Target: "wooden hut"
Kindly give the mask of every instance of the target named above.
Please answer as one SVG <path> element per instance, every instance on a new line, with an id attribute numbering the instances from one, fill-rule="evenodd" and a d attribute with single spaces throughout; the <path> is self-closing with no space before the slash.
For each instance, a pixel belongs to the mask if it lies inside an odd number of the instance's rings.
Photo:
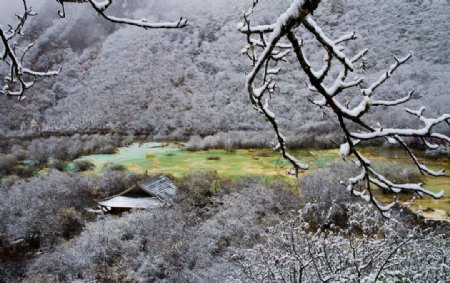
<path id="1" fill-rule="evenodd" d="M 135 185 L 121 193 L 98 201 L 97 202 L 101 207 L 103 211 L 116 214 L 133 209 L 150 209 L 162 206 L 164 204 L 172 201 L 176 195 L 177 189 L 174 183 L 168 178 L 162 175 L 147 179 Z"/>

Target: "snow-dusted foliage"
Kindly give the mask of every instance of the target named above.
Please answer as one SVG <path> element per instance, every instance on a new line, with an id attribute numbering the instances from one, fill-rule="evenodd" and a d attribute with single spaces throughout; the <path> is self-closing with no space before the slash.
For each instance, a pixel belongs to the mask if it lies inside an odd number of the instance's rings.
<path id="1" fill-rule="evenodd" d="M 270 105 L 271 97 L 279 94 L 275 92 L 277 76 L 280 72 L 279 63 L 287 60 L 288 55 L 292 53 L 297 61 L 298 67 L 307 76 L 305 82 L 311 94 L 307 100 L 319 108 L 338 124 L 346 140 L 340 146 L 340 154 L 343 159 L 353 156 L 353 162 L 360 167 L 360 173 L 356 176 L 348 179 L 348 191 L 366 201 L 371 202 L 387 217 L 389 210 L 395 203 L 384 205 L 374 197 L 373 186 L 395 193 L 411 191 L 421 196 L 426 195 L 436 198 L 442 197 L 444 192 L 435 193 L 422 187 L 422 183 L 394 183 L 375 170 L 368 159 L 364 157 L 355 146 L 361 142 L 382 138 L 403 147 L 421 173 L 437 177 L 444 175 L 444 171 L 434 171 L 418 160 L 404 140 L 409 137 L 420 138 L 429 149 L 439 148 L 431 142 L 450 142 L 450 138 L 444 134 L 434 131 L 437 126 L 448 124 L 450 120 L 450 114 L 433 115 L 437 118 L 429 118 L 423 114 L 426 107 L 422 106 L 417 110 L 405 109 L 407 113 L 417 117 L 423 125 L 417 128 L 402 128 L 383 126 L 368 114 L 372 109 L 381 107 L 386 110 L 411 100 L 414 92 L 409 90 L 406 96 L 399 98 L 383 99 L 377 98 L 378 91 L 400 67 L 412 58 L 412 51 L 401 57 L 394 56 L 393 64 L 375 78 L 366 76 L 366 55 L 370 52 L 366 48 L 353 52 L 345 46 L 358 38 L 354 31 L 332 39 L 326 34 L 315 20 L 313 14 L 321 0 L 294 0 L 273 24 L 253 25 L 250 18 L 259 1 L 253 1 L 253 7 L 244 13 L 244 22 L 237 28 L 246 36 L 248 45 L 241 51 L 251 59 L 253 68 L 247 77 L 246 88 L 254 108 L 266 118 L 273 128 L 276 138 L 272 148 L 279 151 L 294 166 L 290 173 L 298 175 L 299 169 L 307 169 L 309 165 L 303 164 L 287 152 L 287 142 L 274 111 Z M 323 53 L 323 63 L 311 63 L 310 58 L 311 48 L 307 49 L 307 44 L 315 44 L 314 54 Z"/>
<path id="2" fill-rule="evenodd" d="M 299 258 L 309 264 L 304 269 L 303 282 L 320 282 L 314 262 L 323 278 L 331 277 L 335 281 L 373 280 L 379 272 L 379 279 L 388 282 L 405 280 L 401 282 L 434 282 L 447 276 L 449 243 L 447 223 L 425 223 L 415 215 L 395 210 L 393 219 L 386 220 L 371 206 L 364 203 L 356 203 L 337 189 L 335 180 L 345 174 L 344 166 L 336 166 L 306 176 L 302 188 L 309 187 L 310 192 L 303 192 L 300 197 L 296 190 L 281 183 L 268 184 L 267 180 L 251 177 L 238 180 L 221 179 L 217 172 L 194 172 L 178 180 L 178 197 L 174 205 L 147 211 L 133 211 L 120 216 L 94 216 L 84 209 L 91 206 L 92 199 L 117 193 L 135 183 L 127 173 L 107 170 L 101 176 L 52 172 L 47 176 L 31 178 L 28 182 L 18 181 L 0 186 L 0 253 L 5 256 L 0 258 L 0 282 L 148 282 L 156 281 L 179 282 L 273 282 L 275 278 L 268 274 L 269 268 L 276 274 L 285 276 L 300 264 Z M 25 244 L 40 244 L 39 250 Z M 15 262 L 13 255 L 23 259 Z M 302 200 L 315 203 L 305 205 Z M 397 217 L 397 212 L 406 214 Z M 247 277 L 251 271 L 254 277 Z"/>
<path id="3" fill-rule="evenodd" d="M 312 214 L 320 212 L 322 208 L 318 208 L 316 204 L 311 204 L 300 210 L 298 215 L 292 219 L 270 228 L 262 237 L 262 243 L 246 250 L 238 250 L 234 256 L 235 260 L 241 263 L 248 282 L 419 282 L 444 282 L 448 280 L 449 266 L 449 243 L 448 236 L 443 233 L 420 228 L 406 228 L 405 224 L 394 219 L 384 220 L 372 207 L 362 204 L 354 203 L 345 205 L 346 214 L 350 216 L 347 221 L 341 226 L 334 224 L 332 218 L 336 203 L 325 212 L 331 225 L 324 229 L 311 226 L 311 222 L 306 219 Z"/>
<path id="4" fill-rule="evenodd" d="M 84 176 L 80 174 L 65 174 L 52 169 L 47 176 L 33 177 L 26 181 L 22 180 L 1 187 L 0 214 L 2 219 L 0 223 L 0 233 L 6 244 L 18 239 L 34 240 L 40 243 L 42 247 L 47 247 L 73 235 L 68 232 L 73 230 L 81 230 L 86 214 L 85 208 L 95 206 L 94 198 L 104 197 L 122 191 L 138 180 L 139 176 L 127 174 L 123 172 L 107 169 L 98 176 Z M 80 220 L 76 223 L 72 223 L 72 227 L 68 226 L 66 211 L 74 209 L 75 218 Z"/>
<path id="5" fill-rule="evenodd" d="M 257 242 L 265 224 L 275 221 L 291 209 L 299 209 L 299 199 L 285 187 L 278 185 L 273 187 L 267 186 L 261 179 L 249 178 L 230 183 L 211 172 L 194 172 L 179 181 L 179 199 L 175 205 L 148 211 L 136 211 L 117 217 L 104 217 L 86 225 L 85 230 L 69 244 L 61 244 L 55 249 L 39 255 L 28 267 L 27 277 L 30 281 L 83 282 L 99 281 L 104 282 L 228 282 L 232 277 L 243 278 L 242 273 L 237 264 L 231 258 L 231 248 L 247 248 Z"/>

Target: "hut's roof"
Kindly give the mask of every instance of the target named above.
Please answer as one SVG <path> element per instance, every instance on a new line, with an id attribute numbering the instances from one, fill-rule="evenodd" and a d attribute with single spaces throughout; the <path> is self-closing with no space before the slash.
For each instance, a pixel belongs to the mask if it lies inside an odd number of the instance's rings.
<path id="1" fill-rule="evenodd" d="M 172 200 L 176 194 L 176 185 L 168 178 L 162 175 L 156 177 L 150 178 L 128 189 L 117 195 L 96 202 L 103 207 L 120 208 L 138 208 L 145 209 L 154 208 L 160 206 L 165 202 Z"/>
<path id="2" fill-rule="evenodd" d="M 162 201 L 168 201 L 174 198 L 176 194 L 176 187 L 174 183 L 170 179 L 166 177 L 161 175 L 161 176 L 154 177 L 146 180 L 138 184 L 140 188 L 144 190 L 150 194 L 155 196 Z"/>
<path id="3" fill-rule="evenodd" d="M 120 196 L 120 195 L 98 202 L 101 206 L 115 208 L 133 208 L 146 209 L 155 208 L 160 206 L 163 204 L 155 197 L 134 197 Z"/>

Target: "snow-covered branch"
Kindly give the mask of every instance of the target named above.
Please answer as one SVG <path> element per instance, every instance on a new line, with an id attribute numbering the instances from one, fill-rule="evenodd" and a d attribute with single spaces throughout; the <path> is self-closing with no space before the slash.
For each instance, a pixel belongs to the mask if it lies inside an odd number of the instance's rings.
<path id="1" fill-rule="evenodd" d="M 410 100 L 414 92 L 415 91 L 410 91 L 407 96 L 404 97 L 396 100 L 390 100 L 392 101 L 386 100 L 376 100 L 371 102 L 371 105 L 374 106 L 395 106 L 404 103 L 409 100 Z"/>
<path id="2" fill-rule="evenodd" d="M 0 26 L 0 37 L 3 49 L 0 55 L 0 59 L 9 66 L 8 71 L 4 78 L 4 84 L 0 89 L 0 93 L 9 96 L 16 96 L 21 101 L 24 97 L 24 92 L 33 86 L 37 76 L 38 77 L 53 76 L 58 74 L 60 70 L 50 71 L 34 71 L 23 66 L 23 61 L 26 54 L 34 44 L 29 44 L 23 49 L 19 47 L 17 41 L 22 34 L 23 28 L 28 18 L 37 15 L 28 6 L 26 0 L 23 0 L 23 14 L 17 16 L 18 20 L 19 20 L 15 27 L 9 26 L 9 29 L 7 30 Z"/>
<path id="3" fill-rule="evenodd" d="M 352 56 L 345 54 L 343 44 L 358 37 L 354 31 L 333 40 L 325 34 L 313 18 L 312 13 L 320 1 L 293 0 L 291 6 L 273 24 L 263 25 L 252 25 L 251 18 L 254 7 L 244 15 L 244 22 L 238 29 L 245 35 L 249 44 L 245 50 L 247 54 L 251 50 L 252 70 L 247 78 L 246 86 L 250 99 L 254 106 L 270 123 L 275 132 L 278 143 L 274 148 L 281 151 L 283 156 L 290 161 L 294 168 L 293 173 L 297 174 L 300 169 L 306 169 L 306 165 L 300 163 L 287 153 L 287 142 L 281 133 L 276 117 L 276 112 L 270 108 L 270 99 L 265 99 L 264 92 L 259 91 L 269 82 L 275 87 L 276 77 L 280 69 L 277 55 L 284 59 L 290 54 L 294 54 L 302 71 L 306 74 L 308 88 L 320 98 L 314 100 L 307 98 L 316 106 L 329 108 L 333 112 L 345 137 L 345 141 L 341 147 L 341 155 L 345 158 L 353 156 L 361 168 L 361 175 L 348 180 L 348 188 L 351 193 L 373 203 L 384 215 L 394 204 L 385 205 L 374 197 L 374 186 L 395 193 L 412 191 L 420 195 L 428 195 L 438 199 L 443 193 L 435 193 L 422 187 L 422 184 L 396 184 L 374 170 L 370 161 L 359 152 L 355 145 L 361 141 L 383 138 L 404 148 L 421 173 L 441 177 L 445 172 L 430 170 L 414 155 L 402 138 L 407 137 L 417 137 L 423 139 L 429 148 L 435 148 L 427 142 L 425 138 L 434 138 L 449 142 L 449 136 L 432 131 L 439 124 L 449 123 L 450 114 L 444 114 L 434 118 L 423 117 L 424 107 L 417 110 L 406 109 L 407 112 L 417 117 L 424 126 L 418 129 L 406 128 L 385 128 L 367 117 L 372 107 L 390 107 L 404 104 L 412 98 L 413 90 L 404 97 L 390 100 L 373 98 L 379 87 L 392 77 L 395 71 L 412 57 L 412 52 L 401 58 L 394 57 L 395 62 L 376 80 L 365 88 L 361 87 L 366 79 L 356 72 L 354 64 L 359 61 L 368 53 L 368 49 L 364 49 Z M 304 32 L 310 32 L 325 51 L 322 68 L 314 70 L 308 58 L 302 37 L 298 31 L 302 26 Z M 348 93 L 353 91 L 358 101 L 350 105 L 347 101 L 342 101 L 340 95 L 344 90 Z M 338 76 L 330 81 L 330 71 L 333 65 L 341 69 Z M 286 41 L 290 42 L 290 49 L 286 47 Z M 256 85 L 261 79 L 262 88 Z M 274 69 L 278 72 L 268 72 Z M 353 79 L 347 79 L 353 74 Z M 269 95 L 273 94 L 272 88 Z"/>
<path id="4" fill-rule="evenodd" d="M 177 22 L 172 22 L 150 23 L 145 19 L 137 20 L 125 18 L 116 17 L 105 14 L 106 10 L 109 8 L 113 1 L 114 0 L 105 0 L 100 2 L 95 0 L 88 0 L 94 9 L 105 19 L 114 23 L 124 24 L 136 26 L 141 27 L 145 29 L 163 29 L 182 28 L 187 25 L 187 19 L 181 18 Z"/>
<path id="5" fill-rule="evenodd" d="M 285 49 L 286 46 L 280 44 L 280 39 L 291 29 L 299 25 L 306 17 L 310 13 L 315 9 L 321 0 L 302 1 L 304 0 L 295 0 L 290 6 L 278 19 L 275 24 L 268 26 L 260 26 L 252 27 L 249 18 L 252 12 L 252 10 L 244 14 L 244 22 L 239 29 L 242 33 L 246 34 L 249 45 L 246 50 L 252 50 L 252 55 L 249 55 L 253 62 L 254 67 L 251 73 L 247 77 L 247 88 L 251 102 L 268 120 L 272 126 L 275 132 L 277 141 L 274 148 L 281 151 L 283 156 L 293 165 L 294 169 L 291 173 L 297 175 L 299 169 L 307 169 L 308 166 L 299 162 L 292 156 L 287 153 L 286 142 L 284 137 L 281 133 L 279 129 L 275 114 L 269 110 L 268 104 L 268 100 L 263 100 L 263 95 L 253 86 L 258 74 L 263 70 L 263 86 L 267 83 L 268 71 L 268 66 L 270 61 L 277 61 L 282 59 L 289 54 L 287 50 L 279 51 L 277 49 Z M 271 33 L 267 40 L 263 45 L 263 51 L 257 60 L 255 54 L 255 49 L 257 46 L 252 38 L 252 34 L 257 34 L 260 39 L 264 39 L 264 33 Z"/>
<path id="6" fill-rule="evenodd" d="M 390 68 L 383 74 L 380 77 L 377 81 L 371 84 L 368 88 L 364 89 L 361 90 L 362 94 L 364 95 L 371 96 L 377 87 L 378 87 L 384 83 L 387 79 L 391 77 L 395 70 L 401 65 L 408 61 L 412 56 L 412 52 L 411 51 L 408 55 L 403 58 L 399 59 L 395 56 L 394 57 L 394 58 L 396 62 L 390 66 Z"/>
<path id="7" fill-rule="evenodd" d="M 62 10 L 58 11 L 60 17 L 65 18 L 65 10 L 64 3 L 85 3 L 89 2 L 95 11 L 101 15 L 105 19 L 109 21 L 114 23 L 125 24 L 140 27 L 147 29 L 165 29 L 182 28 L 187 25 L 187 19 L 181 18 L 177 21 L 173 22 L 165 22 L 153 23 L 149 22 L 145 19 L 140 19 L 140 20 L 124 18 L 112 16 L 106 14 L 107 9 L 113 4 L 113 0 L 104 0 L 100 1 L 94 0 L 55 0 L 62 6 Z"/>
<path id="8" fill-rule="evenodd" d="M 24 58 L 28 51 L 33 47 L 33 43 L 28 44 L 24 47 L 19 47 L 23 34 L 23 29 L 29 17 L 38 15 L 28 5 L 26 0 L 22 0 L 23 8 L 23 13 L 20 15 L 16 15 L 18 22 L 14 27 L 9 25 L 7 29 L 0 26 L 0 49 L 0 60 L 8 65 L 8 72 L 4 77 L 4 85 L 0 87 L 0 93 L 9 96 L 14 96 L 21 100 L 25 98 L 24 93 L 33 86 L 38 77 L 46 77 L 58 75 L 61 70 L 43 71 L 39 71 L 33 70 L 24 66 Z M 187 25 L 187 19 L 181 18 L 175 22 L 170 22 L 152 23 L 148 22 L 144 19 L 139 20 L 110 16 L 105 13 L 109 7 L 113 4 L 113 0 L 96 1 L 94 0 L 56 0 L 61 6 L 61 10 L 58 11 L 59 16 L 65 18 L 65 3 L 90 3 L 95 10 L 105 19 L 114 23 L 125 24 L 140 27 L 146 29 L 165 29 L 182 28 Z"/>
<path id="9" fill-rule="evenodd" d="M 332 40 L 327 37 L 323 32 L 319 26 L 314 21 L 311 16 L 307 16 L 303 21 L 303 25 L 310 31 L 323 46 L 327 51 L 331 53 L 333 57 L 340 61 L 343 64 L 351 71 L 353 71 L 353 65 L 351 61 L 342 53 Z M 341 42 L 344 40 L 337 40 L 337 42 Z"/>

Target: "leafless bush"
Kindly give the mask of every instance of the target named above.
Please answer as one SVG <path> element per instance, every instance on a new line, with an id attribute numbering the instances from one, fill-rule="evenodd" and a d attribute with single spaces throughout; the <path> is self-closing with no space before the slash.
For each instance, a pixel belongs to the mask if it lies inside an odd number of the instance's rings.
<path id="1" fill-rule="evenodd" d="M 125 166 L 121 164 L 118 164 L 108 163 L 104 165 L 104 167 L 106 170 L 117 171 L 125 171 L 127 170 L 126 166 Z"/>
<path id="2" fill-rule="evenodd" d="M 350 194 L 346 190 L 346 186 L 341 183 L 349 176 L 357 170 L 357 166 L 350 164 L 346 164 L 342 162 L 336 162 L 324 168 L 320 168 L 309 174 L 303 177 L 299 184 L 300 188 L 301 194 L 306 202 L 315 202 L 322 203 L 327 206 L 334 202 L 339 203 L 347 203 L 351 198 Z"/>
<path id="3" fill-rule="evenodd" d="M 191 136 L 189 140 L 186 144 L 186 148 L 190 150 L 220 149 L 232 150 L 233 149 L 256 148 L 266 148 L 269 141 L 265 133 L 245 131 L 231 131 L 229 132 L 221 132 L 214 135 L 206 136 L 203 139 L 199 136 Z"/>
<path id="4" fill-rule="evenodd" d="M 65 167 L 67 164 L 66 162 L 58 159 L 54 159 L 50 161 L 48 165 L 49 168 L 55 169 L 62 172 L 63 170 L 64 172 Z"/>
<path id="5" fill-rule="evenodd" d="M 74 167 L 76 171 L 82 171 L 80 172 L 87 171 L 93 169 L 94 165 L 94 164 L 88 161 L 83 160 L 79 160 L 74 162 Z"/>
<path id="6" fill-rule="evenodd" d="M 205 136 L 203 138 L 197 135 L 191 136 L 186 144 L 186 148 L 190 150 L 221 149 L 234 149 L 257 148 L 269 148 L 271 140 L 269 131 L 230 131 L 228 132 L 220 132 L 213 135 Z M 335 131 L 336 125 L 317 122 L 319 123 L 309 123 L 293 130 L 289 133 L 287 133 L 287 138 L 289 141 L 289 148 L 293 149 L 300 148 L 333 148 L 343 140 L 343 135 Z"/>
<path id="7" fill-rule="evenodd" d="M 123 172 L 106 170 L 97 176 L 86 176 L 74 173 L 69 174 L 51 170 L 47 176 L 34 177 L 26 181 L 18 181 L 11 183 L 9 187 L 3 187 L 1 192 L 2 196 L 0 202 L 2 208 L 0 226 L 4 228 L 7 238 L 10 242 L 19 238 L 26 238 L 34 234 L 39 234 L 39 240 L 43 246 L 53 245 L 69 234 L 73 236 L 69 226 L 74 225 L 73 229 L 80 230 L 76 226 L 82 226 L 87 216 L 83 209 L 96 206 L 94 199 L 109 196 L 124 190 L 143 178 L 139 175 L 128 174 Z"/>
<path id="8" fill-rule="evenodd" d="M 38 241 L 45 245 L 57 241 L 62 227 L 59 219 L 55 216 L 60 209 L 71 206 L 80 208 L 93 204 L 89 191 L 91 186 L 88 180 L 80 177 L 64 175 L 55 171 L 46 176 L 33 178 L 26 182 L 23 181 L 14 183 L 10 188 L 7 188 L 7 194 L 2 198 L 1 203 L 3 207 L 2 225 L 6 226 L 6 234 L 10 241 L 20 238 L 28 238 L 32 235 L 39 235 Z"/>
<path id="9" fill-rule="evenodd" d="M 405 165 L 384 164 L 383 165 L 375 166 L 380 173 L 396 183 L 404 182 L 407 183 L 424 183 L 424 175 L 420 174 L 421 173 L 416 170 L 413 168 L 403 166 Z"/>
<path id="10" fill-rule="evenodd" d="M 59 160 L 70 161 L 77 158 L 82 155 L 87 155 L 95 153 L 100 154 L 110 154 L 115 152 L 116 148 L 122 145 L 121 137 L 109 134 L 105 135 L 99 135 L 85 136 L 75 135 L 71 137 L 51 137 L 47 139 L 34 139 L 28 146 L 26 157 L 38 165 L 45 165 L 49 160 L 51 158 Z"/>
<path id="11" fill-rule="evenodd" d="M 6 175 L 11 173 L 12 172 L 13 172 L 14 167 L 18 165 L 18 161 L 16 156 L 13 154 L 0 154 L 0 175 Z"/>
<path id="12" fill-rule="evenodd" d="M 341 183 L 352 174 L 357 171 L 357 167 L 350 164 L 343 164 L 343 162 L 338 162 L 324 168 L 318 169 L 312 173 L 303 177 L 299 185 L 301 194 L 305 203 L 314 203 L 311 209 L 310 213 L 304 215 L 305 220 L 314 228 L 329 228 L 331 224 L 337 225 L 343 227 L 347 226 L 349 217 L 346 207 L 351 200 L 351 195 L 347 192 L 346 187 Z"/>
<path id="13" fill-rule="evenodd" d="M 178 198 L 181 204 L 187 207 L 188 210 L 191 207 L 195 207 L 201 210 L 206 207 L 212 203 L 211 197 L 215 195 L 219 189 L 220 184 L 221 180 L 216 172 L 212 171 L 193 171 L 186 175 L 178 181 L 179 185 L 179 194 Z M 198 213 L 203 214 L 203 210 Z"/>
<path id="14" fill-rule="evenodd" d="M 84 226 L 84 220 L 81 215 L 79 211 L 73 207 L 66 207 L 59 209 L 56 215 L 61 226 L 61 236 L 65 239 L 70 239 L 79 234 L 82 230 Z"/>

